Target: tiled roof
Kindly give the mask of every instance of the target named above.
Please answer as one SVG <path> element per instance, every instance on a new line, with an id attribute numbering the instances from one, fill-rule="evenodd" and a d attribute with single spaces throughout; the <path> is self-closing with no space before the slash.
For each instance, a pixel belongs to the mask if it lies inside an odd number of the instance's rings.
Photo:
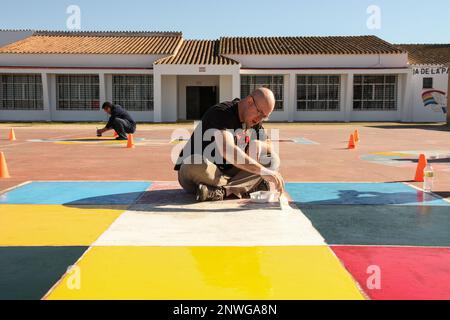
<path id="1" fill-rule="evenodd" d="M 228 58 L 223 57 L 218 54 L 219 44 L 219 40 L 184 40 L 178 52 L 172 56 L 160 59 L 154 63 L 157 64 L 179 64 L 190 65 L 194 64 L 205 65 L 227 65 L 238 64 L 238 62 Z"/>
<path id="2" fill-rule="evenodd" d="M 450 62 L 450 44 L 400 44 L 396 46 L 407 51 L 409 54 L 409 63 L 412 65 L 448 65 Z"/>
<path id="3" fill-rule="evenodd" d="M 22 40 L 0 48 L 0 53 L 15 54 L 174 54 L 182 39 L 182 34 L 175 32 L 58 32 L 44 31 L 42 32 L 36 32 L 31 36 Z"/>
<path id="4" fill-rule="evenodd" d="M 396 54 L 403 53 L 402 50 L 383 40 L 375 36 L 332 36 L 328 37 L 223 37 L 220 41 L 220 54 L 227 55 L 300 55 L 335 54 Z"/>

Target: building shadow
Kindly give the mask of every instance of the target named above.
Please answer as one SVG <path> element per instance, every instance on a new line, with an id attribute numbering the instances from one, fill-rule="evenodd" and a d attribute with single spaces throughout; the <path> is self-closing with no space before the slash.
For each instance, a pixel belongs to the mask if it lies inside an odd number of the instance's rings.
<path id="1" fill-rule="evenodd" d="M 444 156 L 446 157 L 434 159 L 430 158 L 427 159 L 427 162 L 431 164 L 450 164 L 450 156 Z M 409 162 L 418 163 L 418 158 L 397 158 L 399 159 L 395 159 L 395 161 L 404 162 Z"/>
<path id="2" fill-rule="evenodd" d="M 434 124 L 431 123 L 427 124 L 402 124 L 380 125 L 369 125 L 368 127 L 383 129 L 418 129 L 423 130 L 440 131 L 449 132 L 450 130 L 450 125 L 449 127 L 446 123 L 438 124 Z"/>

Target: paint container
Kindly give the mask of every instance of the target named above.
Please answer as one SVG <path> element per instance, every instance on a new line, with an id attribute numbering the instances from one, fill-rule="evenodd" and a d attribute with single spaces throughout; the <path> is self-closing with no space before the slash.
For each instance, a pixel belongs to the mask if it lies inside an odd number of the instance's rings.
<path id="1" fill-rule="evenodd" d="M 250 200 L 251 202 L 260 203 L 266 203 L 275 202 L 279 201 L 280 196 L 280 192 L 266 191 L 259 191 L 250 194 Z"/>
<path id="2" fill-rule="evenodd" d="M 423 190 L 427 193 L 431 193 L 433 188 L 434 180 L 435 175 L 432 167 L 428 162 L 428 164 L 424 170 L 424 177 Z"/>

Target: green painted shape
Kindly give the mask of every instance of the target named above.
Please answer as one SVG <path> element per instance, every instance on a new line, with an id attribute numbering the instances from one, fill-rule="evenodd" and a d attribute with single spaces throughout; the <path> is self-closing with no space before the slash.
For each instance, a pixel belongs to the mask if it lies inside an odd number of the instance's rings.
<path id="1" fill-rule="evenodd" d="M 450 211 L 448 207 L 436 206 L 379 206 L 345 205 L 308 206 L 297 203 L 297 205 L 312 222 L 315 227 L 330 245 L 385 245 L 408 246 L 429 246 L 450 247 Z"/>
<path id="2" fill-rule="evenodd" d="M 0 247 L 0 300 L 38 300 L 42 298 L 64 274 L 69 266 L 74 265 L 88 247 Z"/>

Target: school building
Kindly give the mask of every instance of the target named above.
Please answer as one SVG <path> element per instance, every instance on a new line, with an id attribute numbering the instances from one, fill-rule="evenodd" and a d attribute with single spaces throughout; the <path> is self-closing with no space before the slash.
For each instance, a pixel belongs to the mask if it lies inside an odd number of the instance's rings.
<path id="1" fill-rule="evenodd" d="M 207 108 L 218 102 L 246 96 L 255 88 L 263 86 L 270 88 L 276 96 L 276 109 L 269 120 L 288 122 L 313 121 L 375 121 L 438 122 L 446 120 L 446 102 L 450 56 L 450 44 L 422 45 L 394 45 L 374 36 L 284 37 L 222 37 L 216 40 L 185 40 L 181 32 L 67 32 L 45 31 L 6 31 L 0 31 L 0 121 L 104 121 L 107 117 L 100 107 L 105 100 L 124 106 L 139 122 L 171 122 L 199 119 Z"/>

